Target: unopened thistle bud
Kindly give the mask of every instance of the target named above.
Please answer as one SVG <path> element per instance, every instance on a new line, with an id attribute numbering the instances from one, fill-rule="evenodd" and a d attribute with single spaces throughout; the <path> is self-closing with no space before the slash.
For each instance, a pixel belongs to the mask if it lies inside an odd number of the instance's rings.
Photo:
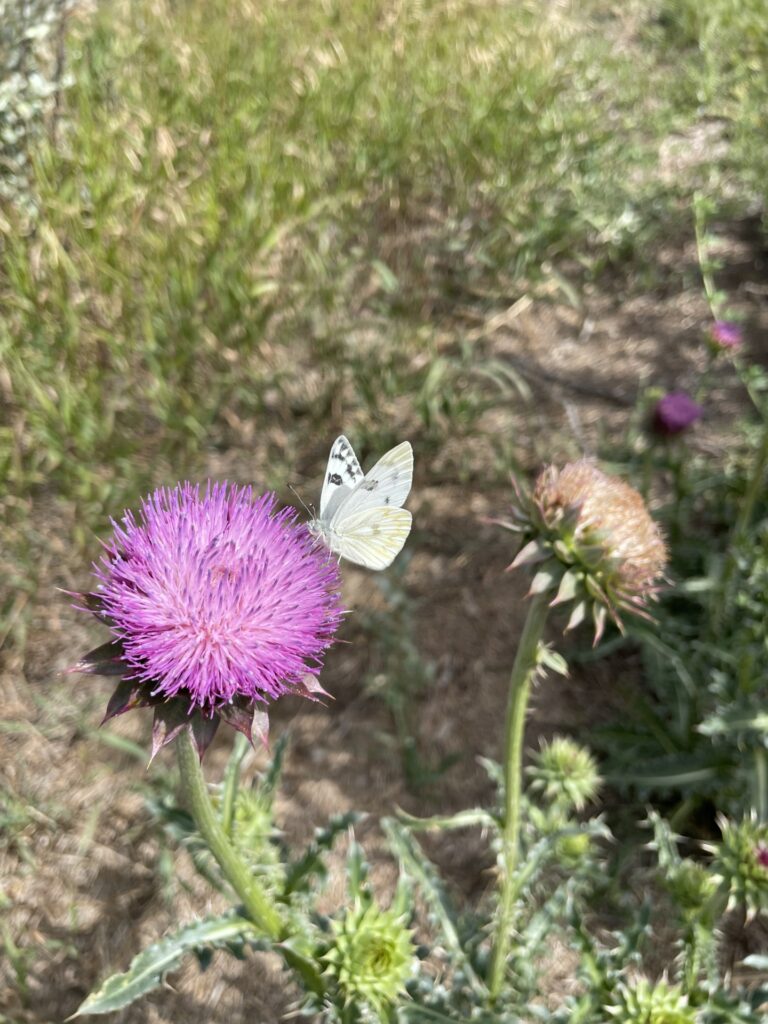
<path id="1" fill-rule="evenodd" d="M 708 868 L 696 861 L 687 858 L 680 861 L 674 869 L 667 872 L 664 880 L 667 888 L 685 918 L 700 916 L 711 901 L 718 887 L 718 879 Z"/>
<path id="2" fill-rule="evenodd" d="M 680 985 L 670 985 L 661 978 L 654 986 L 646 978 L 642 978 L 632 985 L 621 984 L 616 991 L 614 1004 L 605 1008 L 611 1017 L 622 1024 L 695 1024 L 697 1017 L 696 1009 L 689 1005 L 688 998 L 683 994 Z"/>
<path id="3" fill-rule="evenodd" d="M 566 810 L 580 810 L 596 796 L 601 782 L 596 763 L 588 749 L 565 737 L 556 737 L 550 742 L 542 741 L 540 750 L 533 756 L 533 763 L 527 770 L 531 780 L 531 789 L 540 793 L 548 801 Z"/>
<path id="4" fill-rule="evenodd" d="M 738 906 L 745 907 L 749 916 L 768 911 L 768 825 L 760 822 L 752 815 L 735 824 L 722 817 L 719 822 L 722 836 L 720 844 L 708 846 L 715 856 L 713 867 L 728 895 L 728 909 Z"/>
<path id="5" fill-rule="evenodd" d="M 650 618 L 644 606 L 655 594 L 666 563 L 666 548 L 659 530 L 639 493 L 627 483 L 604 473 L 588 460 L 581 460 L 561 468 L 549 467 L 540 474 L 530 495 L 518 494 L 520 505 L 513 510 L 513 521 L 501 524 L 523 535 L 524 544 L 510 568 L 529 564 L 536 569 L 529 592 L 533 594 L 553 591 L 552 604 L 572 603 L 572 611 L 566 629 L 574 628 L 590 616 L 595 624 L 595 643 L 602 634 L 608 614 L 622 628 L 620 613 L 628 611 Z"/>
<path id="6" fill-rule="evenodd" d="M 358 901 L 341 920 L 332 921 L 334 939 L 331 948 L 323 958 L 328 965 L 325 973 L 334 977 L 346 1005 L 366 1006 L 382 1019 L 387 1009 L 403 995 L 406 983 L 413 973 L 415 954 L 411 932 L 407 927 L 403 914 L 392 909 L 382 911 L 376 904 Z"/>

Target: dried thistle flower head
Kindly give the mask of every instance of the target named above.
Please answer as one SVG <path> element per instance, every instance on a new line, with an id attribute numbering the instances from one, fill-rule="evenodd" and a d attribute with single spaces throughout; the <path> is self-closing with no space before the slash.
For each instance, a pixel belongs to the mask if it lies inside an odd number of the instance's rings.
<path id="1" fill-rule="evenodd" d="M 591 614 L 595 627 L 595 642 L 601 637 L 608 614 L 621 629 L 621 611 L 630 611 L 648 618 L 645 605 L 655 594 L 666 563 L 666 548 L 659 529 L 652 519 L 640 494 L 627 483 L 604 473 L 588 460 L 581 460 L 558 469 L 550 466 L 540 474 L 530 495 L 519 494 L 520 505 L 513 510 L 513 522 L 501 524 L 523 534 L 525 543 L 511 567 L 534 564 L 537 568 L 531 587 L 531 594 L 555 591 L 552 605 L 571 601 L 574 606 L 566 629 L 574 628 Z"/>

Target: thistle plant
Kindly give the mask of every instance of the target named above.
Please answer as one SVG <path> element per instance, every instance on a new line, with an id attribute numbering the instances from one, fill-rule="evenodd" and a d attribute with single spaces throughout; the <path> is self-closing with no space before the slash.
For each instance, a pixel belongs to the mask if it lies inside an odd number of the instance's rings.
<path id="1" fill-rule="evenodd" d="M 338 973 L 335 986 L 321 976 L 335 962 L 340 971 L 350 950 L 362 961 L 366 959 L 349 923 L 333 928 L 338 959 L 322 960 L 330 945 L 310 920 L 302 896 L 308 879 L 320 869 L 321 854 L 354 820 L 348 817 L 333 825 L 297 863 L 281 861 L 271 814 L 271 785 L 249 794 L 238 790 L 244 746 L 267 739 L 269 704 L 285 693 L 297 694 L 315 701 L 324 692 L 316 679 L 342 616 L 338 564 L 315 542 L 290 508 L 277 512 L 274 495 L 255 496 L 251 489 L 210 483 L 204 488 L 187 484 L 156 491 L 143 502 L 138 515 L 126 511 L 94 568 L 95 586 L 78 596 L 78 605 L 110 628 L 112 638 L 83 657 L 73 670 L 116 679 L 104 720 L 144 706 L 154 711 L 150 760 L 172 741 L 176 744 L 183 800 L 192 817 L 186 827 L 196 849 L 206 848 L 243 906 L 228 916 L 190 926 L 139 956 L 127 975 L 115 976 L 81 1006 L 80 1014 L 116 1009 L 159 980 L 183 950 L 212 945 L 262 944 L 278 950 L 329 1019 L 333 1019 L 336 990 L 349 1021 L 350 985 Z M 245 737 L 235 746 L 219 802 L 213 803 L 200 764 L 221 720 Z M 357 922 L 362 932 L 385 939 L 396 931 L 394 920 L 370 911 Z M 401 973 L 405 938 L 391 944 L 391 961 Z M 377 998 L 383 1000 L 392 994 L 385 984 Z"/>
<path id="2" fill-rule="evenodd" d="M 498 998 L 503 986 L 517 891 L 516 874 L 519 859 L 522 759 L 525 718 L 531 685 L 548 656 L 540 641 L 551 606 L 569 603 L 571 609 L 566 629 L 573 628 L 588 619 L 594 624 L 595 642 L 602 635 L 608 616 L 622 629 L 621 614 L 627 611 L 647 616 L 646 605 L 655 592 L 666 561 L 665 544 L 640 495 L 630 485 L 608 476 L 588 461 L 580 461 L 558 469 L 551 467 L 541 472 L 529 496 L 518 488 L 518 502 L 512 512 L 512 520 L 500 524 L 520 534 L 524 544 L 510 567 L 531 566 L 534 572 L 529 592 L 531 603 L 512 671 L 506 725 L 501 894 L 495 930 L 489 985 L 492 1001 Z"/>
<path id="3" fill-rule="evenodd" d="M 153 707 L 152 758 L 164 746 L 176 739 L 181 781 L 187 803 L 220 866 L 253 921 L 275 940 L 283 931 L 280 912 L 240 859 L 222 829 L 210 801 L 199 764 L 222 719 L 253 741 L 267 736 L 267 703 L 287 692 L 314 698 L 322 691 L 316 680 L 323 654 L 331 642 L 341 616 L 338 568 L 317 548 L 290 508 L 276 514 L 272 494 L 255 499 L 251 490 L 210 483 L 205 490 L 186 484 L 154 492 L 142 505 L 139 518 L 127 511 L 94 570 L 98 586 L 82 596 L 85 607 L 111 628 L 112 639 L 84 657 L 74 670 L 121 677 L 108 702 L 105 720 L 139 707 Z"/>

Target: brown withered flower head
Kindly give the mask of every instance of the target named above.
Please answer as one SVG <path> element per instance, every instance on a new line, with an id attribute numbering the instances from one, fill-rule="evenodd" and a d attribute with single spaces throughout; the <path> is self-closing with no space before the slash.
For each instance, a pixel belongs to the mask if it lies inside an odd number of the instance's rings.
<path id="1" fill-rule="evenodd" d="M 622 629 L 621 614 L 628 611 L 650 619 L 645 604 L 655 596 L 666 564 L 666 545 L 640 494 L 626 482 L 606 474 L 586 459 L 558 467 L 548 467 L 538 477 L 530 494 L 517 487 L 518 501 L 511 520 L 500 524 L 522 535 L 523 545 L 510 568 L 527 565 L 535 568 L 530 594 L 553 591 L 552 605 L 571 603 L 573 607 L 566 629 L 572 629 L 591 616 L 595 629 L 595 643 L 600 639 L 608 616 Z"/>

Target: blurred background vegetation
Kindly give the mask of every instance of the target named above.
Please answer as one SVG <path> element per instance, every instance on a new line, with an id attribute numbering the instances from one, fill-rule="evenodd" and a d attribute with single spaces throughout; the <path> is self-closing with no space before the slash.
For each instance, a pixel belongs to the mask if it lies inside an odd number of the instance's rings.
<path id="1" fill-rule="evenodd" d="M 23 179 L 0 205 L 0 356 L 3 365 L 0 449 L 6 543 L 23 552 L 26 503 L 44 493 L 75 508 L 78 540 L 152 482 L 201 472 L 208 451 L 248 441 L 269 419 L 285 426 L 285 452 L 272 454 L 267 485 L 283 482 L 298 437 L 328 440 L 330 420 L 362 439 L 418 429 L 434 437 L 470 431 L 485 404 L 461 310 L 468 305 L 487 310 L 544 288 L 566 261 L 572 282 L 612 270 L 647 288 L 656 242 L 690 226 L 690 199 L 697 188 L 715 196 L 719 210 L 754 211 L 764 199 L 767 18 L 765 0 L 522 2 L 226 2 L 133 0 L 88 6 L 29 3 L 18 8 L 51 18 L 54 58 L 31 67 L 30 39 L 1 37 L 7 93 L 0 109 L 2 138 L 23 155 Z M 659 173 L 659 149 L 672 138 L 683 152 L 684 174 Z M 21 82 L 13 94 L 15 47 L 26 51 Z"/>

